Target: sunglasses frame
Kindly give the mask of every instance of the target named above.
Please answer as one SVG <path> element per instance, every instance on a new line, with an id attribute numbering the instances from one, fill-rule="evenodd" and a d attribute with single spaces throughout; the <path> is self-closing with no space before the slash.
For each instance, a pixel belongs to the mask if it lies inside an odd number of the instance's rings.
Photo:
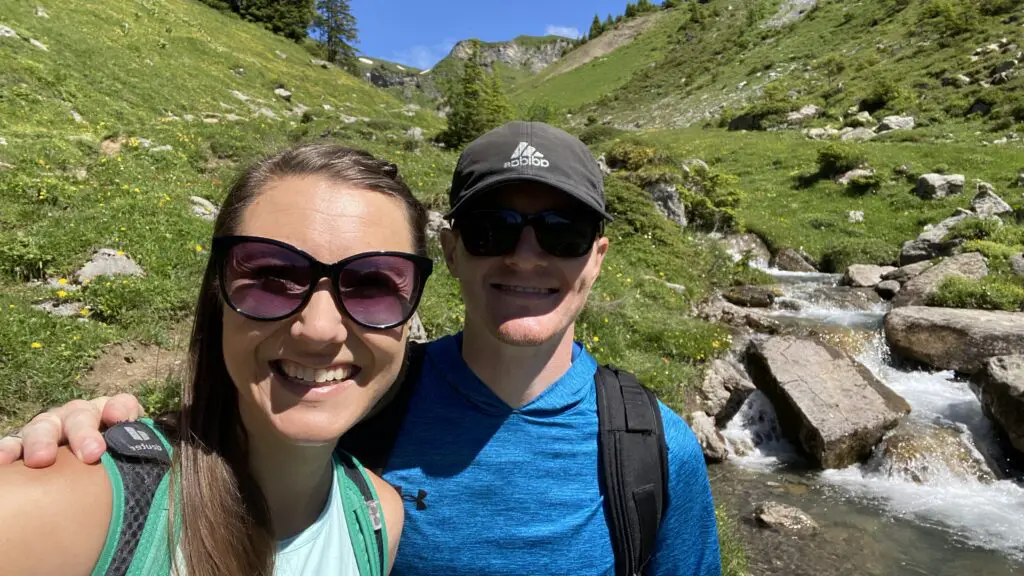
<path id="1" fill-rule="evenodd" d="M 499 257 L 506 256 L 514 252 L 526 227 L 532 227 L 537 235 L 539 244 L 541 235 L 537 233 L 537 228 L 533 223 L 549 215 L 556 215 L 571 221 L 575 219 L 588 217 L 585 211 L 577 210 L 546 210 L 530 214 L 526 214 L 510 209 L 475 209 L 456 216 L 452 220 L 453 229 L 459 230 L 461 236 L 462 228 L 460 222 L 472 218 L 476 215 L 492 213 L 507 213 L 517 215 L 520 220 L 517 238 L 510 251 L 499 254 L 478 256 L 476 257 Z M 541 247 L 545 253 L 555 258 L 579 258 L 585 256 L 592 248 L 593 243 L 604 234 L 604 220 L 598 217 L 594 217 L 590 220 L 596 220 L 594 236 L 590 241 L 590 248 L 581 254 L 573 256 L 562 256 L 551 253 L 541 243 Z M 464 239 L 462 244 L 466 246 Z"/>
<path id="2" fill-rule="evenodd" d="M 355 323 L 365 328 L 377 330 L 385 330 L 405 324 L 415 313 L 421 300 L 425 285 L 433 270 L 433 261 L 429 258 L 412 253 L 397 251 L 375 251 L 356 254 L 331 264 L 324 263 L 301 249 L 281 241 L 263 237 L 238 235 L 214 237 L 212 244 L 212 255 L 216 260 L 217 280 L 222 299 L 235 312 L 249 319 L 268 322 L 279 321 L 299 313 L 309 302 L 320 280 L 326 277 L 330 279 L 330 291 L 339 309 Z M 304 258 L 309 262 L 311 271 L 310 283 L 303 298 L 293 311 L 281 316 L 267 318 L 252 315 L 238 308 L 230 299 L 226 283 L 225 268 L 227 264 L 227 256 L 232 247 L 250 242 L 270 245 L 278 247 Z M 345 267 L 356 261 L 379 256 L 398 257 L 412 262 L 417 272 L 415 297 L 412 301 L 407 316 L 400 321 L 390 324 L 378 326 L 360 321 L 351 314 L 345 304 L 340 292 L 340 276 Z"/>

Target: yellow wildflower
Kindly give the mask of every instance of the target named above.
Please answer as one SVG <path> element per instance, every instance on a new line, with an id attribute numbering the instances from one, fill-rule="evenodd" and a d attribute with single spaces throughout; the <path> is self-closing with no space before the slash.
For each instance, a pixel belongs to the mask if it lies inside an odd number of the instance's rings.
<path id="1" fill-rule="evenodd" d="M 67 292 L 64 290 L 58 290 L 57 293 L 56 293 L 59 298 L 64 298 L 67 296 Z"/>
<path id="2" fill-rule="evenodd" d="M 61 278 L 57 280 L 57 283 L 60 285 L 66 285 L 68 282 L 69 281 L 65 278 Z"/>
<path id="3" fill-rule="evenodd" d="M 599 336 L 595 335 L 592 338 L 593 341 L 595 342 L 599 342 L 600 340 Z"/>
<path id="4" fill-rule="evenodd" d="M 195 247 L 195 251 L 198 252 L 202 252 L 203 250 L 203 246 L 197 244 Z"/>
<path id="5" fill-rule="evenodd" d="M 43 347 L 43 346 L 41 343 L 37 342 L 32 342 L 31 344 L 31 348 L 34 349 L 39 349 Z"/>

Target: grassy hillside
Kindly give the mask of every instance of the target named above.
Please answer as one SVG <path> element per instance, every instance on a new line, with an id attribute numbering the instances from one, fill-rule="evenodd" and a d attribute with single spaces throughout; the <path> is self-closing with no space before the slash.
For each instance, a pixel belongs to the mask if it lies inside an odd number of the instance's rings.
<path id="1" fill-rule="evenodd" d="M 685 16 L 681 11 L 671 10 L 657 12 L 618 24 L 616 28 L 639 28 L 645 30 L 621 47 L 605 55 L 592 59 L 580 66 L 576 66 L 577 55 L 595 49 L 601 41 L 616 34 L 616 30 L 607 31 L 598 39 L 577 48 L 563 59 L 536 75 L 512 86 L 513 97 L 519 100 L 542 102 L 570 110 L 597 100 L 623 86 L 639 71 L 661 60 L 670 46 L 672 34 Z M 564 70 L 570 66 L 575 66 L 569 71 Z"/>

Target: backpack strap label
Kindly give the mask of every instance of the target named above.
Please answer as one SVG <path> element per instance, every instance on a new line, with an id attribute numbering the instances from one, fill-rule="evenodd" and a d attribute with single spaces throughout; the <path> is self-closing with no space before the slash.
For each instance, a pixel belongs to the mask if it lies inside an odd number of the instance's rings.
<path id="1" fill-rule="evenodd" d="M 104 434 L 104 438 L 110 451 L 121 456 L 137 458 L 144 460 L 167 463 L 171 463 L 171 458 L 158 433 L 145 423 L 138 421 L 134 422 L 124 422 L 108 429 Z"/>

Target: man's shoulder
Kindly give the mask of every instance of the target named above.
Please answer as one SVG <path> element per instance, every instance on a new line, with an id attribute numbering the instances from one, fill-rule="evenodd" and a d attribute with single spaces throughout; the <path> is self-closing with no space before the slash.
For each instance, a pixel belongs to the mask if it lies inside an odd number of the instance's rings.
<path id="1" fill-rule="evenodd" d="M 698 461 L 703 468 L 703 453 L 698 440 L 689 425 L 679 414 L 659 400 L 658 404 L 660 408 L 668 453 L 670 467 L 686 462 L 692 463 Z"/>

